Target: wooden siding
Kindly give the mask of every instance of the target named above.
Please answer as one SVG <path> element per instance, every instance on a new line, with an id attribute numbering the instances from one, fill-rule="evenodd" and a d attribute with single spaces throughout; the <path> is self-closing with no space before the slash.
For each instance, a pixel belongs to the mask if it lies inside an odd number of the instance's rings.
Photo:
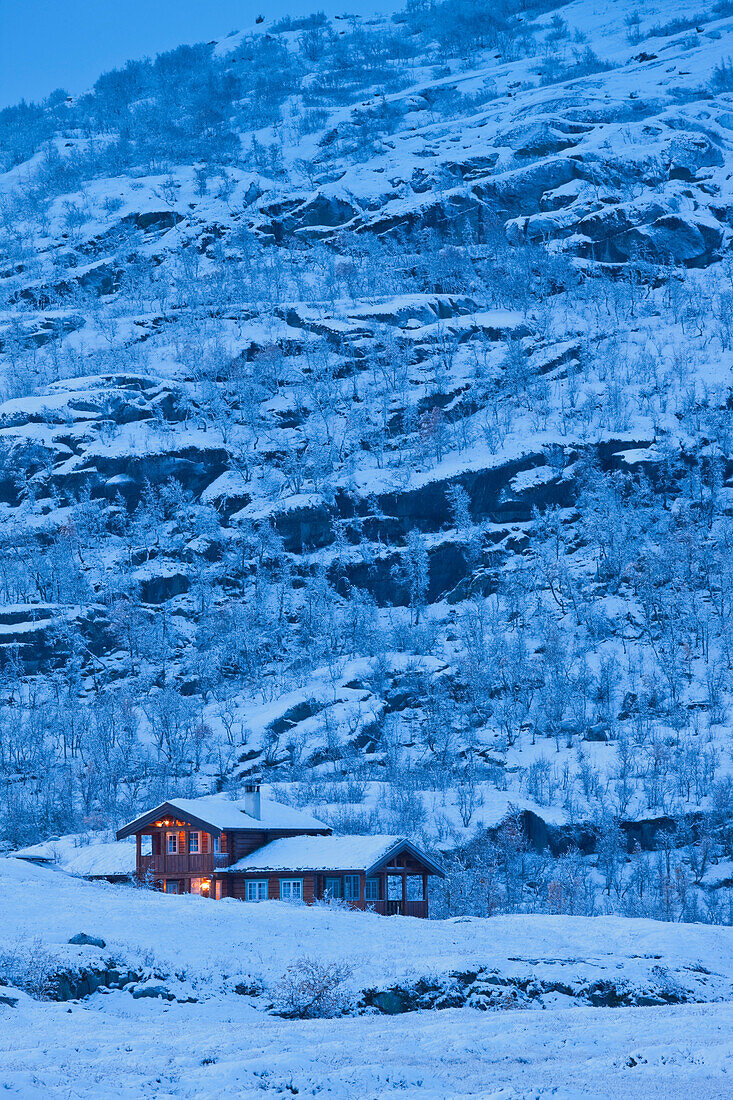
<path id="1" fill-rule="evenodd" d="M 310 904 L 324 897 L 327 877 L 343 879 L 346 875 L 358 876 L 359 898 L 343 899 L 353 909 L 366 909 L 385 915 L 428 917 L 427 880 L 433 871 L 410 852 L 404 852 L 377 867 L 370 875 L 379 881 L 379 898 L 366 901 L 366 876 L 363 870 L 352 868 L 325 871 L 314 868 L 308 870 L 248 871 L 234 874 L 222 873 L 226 868 L 275 839 L 289 837 L 325 835 L 326 830 L 266 830 L 221 832 L 220 842 L 222 851 L 214 855 L 212 837 L 194 821 L 183 821 L 179 818 L 166 827 L 159 821 L 141 828 L 137 835 L 137 865 L 139 877 L 152 877 L 157 884 L 176 881 L 184 892 L 190 891 L 192 878 L 212 878 L 211 896 L 229 897 L 246 900 L 246 881 L 267 879 L 269 900 L 280 900 L 280 879 L 300 879 L 303 883 L 303 902 Z M 408 897 L 408 880 L 422 879 L 422 898 Z M 176 833 L 179 852 L 168 854 L 166 838 L 167 833 Z M 142 856 L 141 838 L 148 835 L 152 837 L 152 855 Z M 199 851 L 190 853 L 190 835 L 191 831 L 199 833 Z M 388 889 L 389 879 L 393 880 L 393 889 Z M 393 879 L 399 880 L 395 892 Z"/>
<path id="2" fill-rule="evenodd" d="M 180 818 L 175 825 L 168 826 L 153 824 L 143 827 L 137 835 L 137 877 L 142 878 L 152 875 L 156 879 L 203 875 L 208 876 L 218 869 L 228 866 L 273 840 L 282 837 L 290 837 L 302 835 L 322 835 L 323 830 L 313 830 L 305 834 L 295 830 L 227 831 L 221 833 L 220 844 L 222 851 L 214 855 L 212 837 L 195 824 L 185 822 L 182 828 Z M 166 837 L 169 832 L 178 835 L 178 853 L 168 855 Z M 141 836 L 152 836 L 152 856 L 141 856 Z M 188 834 L 193 831 L 199 833 L 199 852 L 189 853 L 190 842 Z"/>
<path id="3" fill-rule="evenodd" d="M 428 916 L 428 871 L 411 859 L 406 859 L 399 865 L 390 863 L 371 876 L 379 881 L 379 899 L 366 900 L 366 876 L 364 872 L 354 868 L 335 871 L 307 871 L 288 870 L 238 873 L 221 875 L 227 882 L 226 888 L 228 896 L 246 900 L 246 882 L 253 880 L 268 880 L 268 900 L 280 900 L 280 879 L 301 879 L 303 883 L 303 900 L 307 905 L 324 897 L 326 879 L 336 877 L 343 880 L 345 875 L 354 875 L 359 877 L 359 897 L 354 899 L 340 899 L 353 909 L 373 911 L 381 915 L 403 915 L 423 918 Z M 409 898 L 407 884 L 410 879 L 420 881 L 422 897 Z M 400 896 L 388 898 L 388 877 L 399 880 L 398 889 Z"/>
<path id="4" fill-rule="evenodd" d="M 237 874 L 222 876 L 227 882 L 227 896 L 236 898 L 240 900 L 246 900 L 246 882 L 268 880 L 268 900 L 280 900 L 280 878 L 297 878 L 303 880 L 303 900 L 310 905 L 315 899 L 315 875 L 301 872 L 294 873 L 267 873 L 241 875 Z"/>
<path id="5" fill-rule="evenodd" d="M 138 877 L 143 878 L 147 875 L 152 875 L 156 878 L 162 877 L 209 876 L 217 869 L 227 866 L 229 857 L 216 855 L 212 852 L 177 855 L 160 854 L 146 857 L 141 855 L 138 865 Z"/>
<path id="6" fill-rule="evenodd" d="M 325 835 L 325 830 L 305 830 L 293 829 L 289 830 L 271 829 L 270 830 L 239 832 L 229 832 L 228 836 L 230 843 L 231 863 L 233 864 L 270 842 L 277 839 L 304 836 L 312 836 Z"/>

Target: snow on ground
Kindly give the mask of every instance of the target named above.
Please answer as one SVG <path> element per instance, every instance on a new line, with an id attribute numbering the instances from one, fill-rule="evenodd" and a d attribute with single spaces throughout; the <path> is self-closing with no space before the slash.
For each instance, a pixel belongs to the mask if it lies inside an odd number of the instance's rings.
<path id="1" fill-rule="evenodd" d="M 564 1009 L 541 1012 L 476 1013 L 470 1010 L 301 1022 L 265 1017 L 242 1001 L 184 1005 L 137 1000 L 119 992 L 83 1005 L 42 1004 L 23 998 L 14 1010 L 0 1005 L 0 1054 L 4 1096 L 36 1100 L 114 1095 L 122 1100 L 173 1097 L 197 1098 L 285 1096 L 351 1098 L 421 1097 L 425 1100 L 455 1100 L 459 1097 L 479 1097 L 483 1100 L 572 1100 L 583 1095 L 605 1100 L 722 1100 L 733 1095 L 733 1007 L 729 1004 L 623 1009 Z"/>
<path id="2" fill-rule="evenodd" d="M 160 975 L 172 971 L 185 977 L 200 1000 L 189 1004 L 138 999 L 121 990 L 65 1004 L 39 1002 L 7 988 L 1 994 L 17 1004 L 0 1003 L 0 1080 L 3 1095 L 32 1100 L 116 1095 L 121 1098 L 305 1096 L 362 1097 L 420 1096 L 432 1100 L 466 1097 L 518 1100 L 585 1097 L 644 1099 L 733 1097 L 733 960 L 733 929 L 602 918 L 509 917 L 428 921 L 350 913 L 335 908 L 217 902 L 79 881 L 42 867 L 3 858 L 0 862 L 0 920 L 8 943 L 34 939 L 68 963 L 68 937 L 81 930 L 107 939 L 106 955 L 146 961 Z M 624 976 L 641 986 L 652 965 L 718 1003 L 609 1009 L 578 1007 L 560 993 L 543 1010 L 484 1012 L 464 1008 L 392 1016 L 366 1015 L 319 1021 L 288 1021 L 266 1014 L 267 997 L 250 999 L 231 992 L 237 975 L 247 973 L 270 979 L 303 954 L 353 964 L 355 985 L 380 984 L 482 964 L 505 974 L 523 972 L 573 983 L 577 978 Z M 94 966 L 99 952 L 83 947 L 74 949 Z"/>
<path id="3" fill-rule="evenodd" d="M 219 995 L 245 979 L 270 984 L 280 978 L 287 966 L 303 957 L 314 957 L 325 963 L 347 960 L 353 971 L 349 984 L 354 992 L 484 967 L 499 968 L 504 976 L 531 975 L 572 985 L 599 980 L 623 980 L 640 990 L 654 984 L 660 965 L 699 1000 L 733 999 L 733 929 L 701 925 L 680 925 L 643 920 L 538 916 L 509 916 L 428 921 L 351 912 L 335 906 L 306 907 L 277 902 L 245 903 L 230 899 L 217 902 L 191 895 L 173 896 L 132 887 L 86 882 L 16 860 L 0 858 L 0 925 L 9 939 L 38 940 L 51 952 L 62 949 L 66 958 L 68 939 L 80 931 L 105 939 L 108 953 L 116 962 L 184 976 L 200 997 Z"/>

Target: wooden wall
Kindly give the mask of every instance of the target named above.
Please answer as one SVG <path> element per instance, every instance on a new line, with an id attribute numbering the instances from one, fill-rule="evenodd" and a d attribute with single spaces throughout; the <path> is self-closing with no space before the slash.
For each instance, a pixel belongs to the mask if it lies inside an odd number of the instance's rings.
<path id="1" fill-rule="evenodd" d="M 261 880 L 267 878 L 268 882 L 268 900 L 280 900 L 280 878 L 301 878 L 303 882 L 303 900 L 310 905 L 315 899 L 315 875 L 306 873 L 291 873 L 279 872 L 267 874 L 252 874 L 247 876 L 233 875 L 227 875 L 228 889 L 227 896 L 246 901 L 246 880 Z"/>
<path id="2" fill-rule="evenodd" d="M 227 834 L 229 846 L 230 862 L 234 863 L 273 840 L 281 838 L 308 835 L 323 835 L 323 831 L 283 830 L 278 829 L 246 832 L 231 832 Z"/>

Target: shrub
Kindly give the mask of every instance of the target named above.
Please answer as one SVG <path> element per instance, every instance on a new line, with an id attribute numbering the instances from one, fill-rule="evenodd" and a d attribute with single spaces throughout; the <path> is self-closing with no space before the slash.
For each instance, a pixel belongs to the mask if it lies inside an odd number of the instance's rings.
<path id="1" fill-rule="evenodd" d="M 351 968 L 345 963 L 335 963 L 324 964 L 313 958 L 302 957 L 289 966 L 272 990 L 273 1010 L 279 1015 L 289 1018 L 322 1018 L 340 1015 L 346 1007 L 348 996 L 342 985 L 351 975 Z"/>
<path id="2" fill-rule="evenodd" d="M 729 57 L 721 60 L 719 64 L 715 66 L 710 82 L 710 86 L 712 91 L 717 93 L 733 91 L 733 61 Z"/>
<path id="3" fill-rule="evenodd" d="M 7 945 L 0 950 L 0 986 L 7 985 L 20 989 L 36 999 L 45 1000 L 53 999 L 55 985 L 54 977 L 58 968 L 56 960 L 43 946 L 39 939 L 27 942 L 19 941 Z"/>

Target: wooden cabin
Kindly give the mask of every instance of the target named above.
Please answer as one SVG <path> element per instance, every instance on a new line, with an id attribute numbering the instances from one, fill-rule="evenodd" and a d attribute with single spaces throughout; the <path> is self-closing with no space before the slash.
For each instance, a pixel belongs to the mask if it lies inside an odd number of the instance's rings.
<path id="1" fill-rule="evenodd" d="M 261 797 L 259 787 L 251 785 L 241 800 L 233 801 L 219 794 L 198 799 L 171 799 L 124 826 L 117 833 L 118 840 L 135 835 L 137 848 L 136 877 L 168 893 L 194 893 L 219 899 L 229 897 L 245 901 L 282 900 L 312 903 L 318 900 L 337 900 L 354 909 L 369 909 L 385 915 L 428 916 L 428 877 L 443 874 L 438 864 L 404 837 L 379 835 L 334 837 L 329 827 L 303 811 Z"/>

